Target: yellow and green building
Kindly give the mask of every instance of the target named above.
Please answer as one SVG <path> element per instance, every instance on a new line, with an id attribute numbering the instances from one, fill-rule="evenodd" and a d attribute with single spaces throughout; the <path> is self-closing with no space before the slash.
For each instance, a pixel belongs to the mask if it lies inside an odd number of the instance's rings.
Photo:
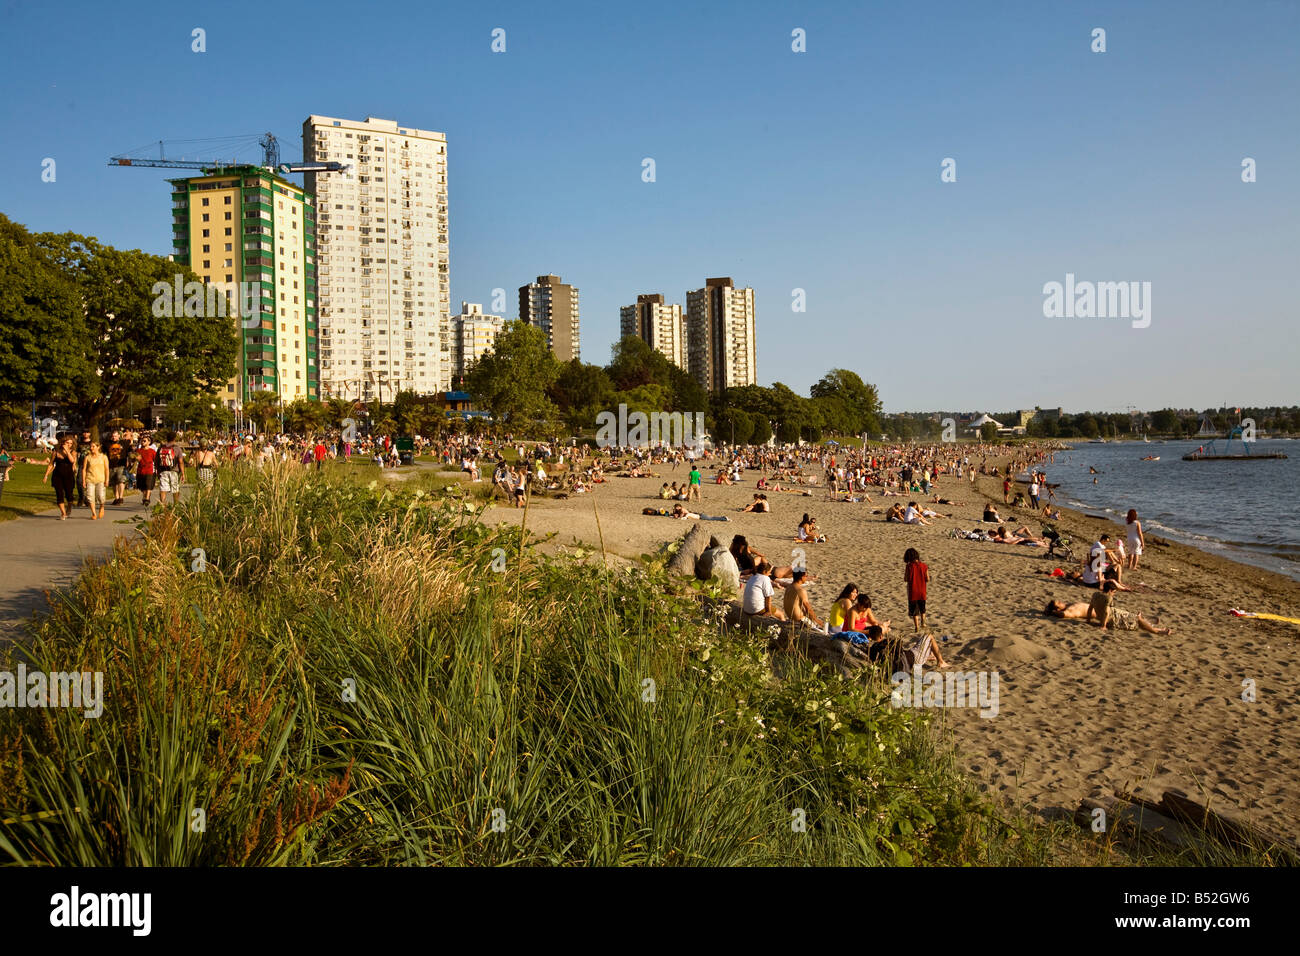
<path id="1" fill-rule="evenodd" d="M 172 180 L 174 261 L 187 266 L 204 281 L 224 291 L 234 303 L 254 304 L 254 312 L 242 319 L 234 309 L 229 317 L 243 337 L 239 369 L 222 398 L 230 408 L 241 407 L 255 391 L 276 391 L 286 403 L 299 398 L 320 400 L 316 288 L 316 221 L 313 195 L 261 166 L 243 165 L 208 171 L 203 175 Z M 249 297 L 240 296 L 241 289 L 252 290 Z"/>

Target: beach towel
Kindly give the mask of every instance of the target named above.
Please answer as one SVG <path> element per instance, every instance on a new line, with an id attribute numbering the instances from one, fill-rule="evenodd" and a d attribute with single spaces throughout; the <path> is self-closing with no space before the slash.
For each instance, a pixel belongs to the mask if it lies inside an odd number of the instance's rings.
<path id="1" fill-rule="evenodd" d="M 1290 617 L 1264 612 L 1250 612 L 1234 608 L 1228 612 L 1236 617 L 1258 619 L 1273 620 L 1296 624 L 1300 624 L 1300 618 Z"/>

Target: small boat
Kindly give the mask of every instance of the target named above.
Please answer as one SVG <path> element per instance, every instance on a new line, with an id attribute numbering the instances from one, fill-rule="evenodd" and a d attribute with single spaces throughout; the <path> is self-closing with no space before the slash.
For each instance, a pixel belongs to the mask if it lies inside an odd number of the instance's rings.
<path id="1" fill-rule="evenodd" d="M 1095 439 L 1091 439 L 1088 443 L 1103 443 L 1101 444 L 1107 443 L 1106 439 L 1100 438 Z"/>
<path id="2" fill-rule="evenodd" d="M 1153 456 L 1147 455 L 1140 460 L 1145 461 L 1159 461 L 1161 456 Z"/>

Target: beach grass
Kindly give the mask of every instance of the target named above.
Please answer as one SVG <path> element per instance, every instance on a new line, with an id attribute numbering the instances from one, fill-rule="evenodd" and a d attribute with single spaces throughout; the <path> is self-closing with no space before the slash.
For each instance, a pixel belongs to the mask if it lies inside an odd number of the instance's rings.
<path id="1" fill-rule="evenodd" d="M 927 712 L 890 707 L 887 681 L 847 682 L 810 663 L 793 659 L 774 680 L 765 642 L 728 629 L 653 563 L 619 570 L 541 554 L 517 528 L 483 525 L 472 495 L 441 493 L 436 471 L 389 483 L 362 469 L 311 470 L 290 464 L 224 473 L 215 488 L 153 518 L 138 545 L 118 544 L 112 560 L 90 563 L 76 585 L 35 626 L 26 652 L 28 669 L 103 671 L 106 701 L 98 720 L 69 709 L 0 709 L 0 859 L 34 865 L 1028 865 L 1131 861 L 1063 823 L 1043 824 L 994 804 L 959 772 L 950 745 Z"/>

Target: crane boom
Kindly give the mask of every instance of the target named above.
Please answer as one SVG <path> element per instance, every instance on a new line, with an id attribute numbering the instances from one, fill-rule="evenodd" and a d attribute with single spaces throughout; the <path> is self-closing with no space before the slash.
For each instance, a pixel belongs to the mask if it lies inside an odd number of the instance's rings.
<path id="1" fill-rule="evenodd" d="M 263 150 L 263 167 L 284 174 L 310 172 L 314 173 L 343 172 L 351 169 L 351 165 L 332 161 L 316 162 L 280 163 L 278 141 L 274 134 L 268 132 L 258 141 Z M 199 160 L 193 161 L 169 159 L 162 156 L 163 142 L 159 141 L 159 157 L 155 159 L 134 158 L 125 156 L 110 157 L 108 166 L 135 166 L 161 168 L 198 169 L 205 171 L 217 171 L 241 165 L 251 165 L 219 160 Z"/>

